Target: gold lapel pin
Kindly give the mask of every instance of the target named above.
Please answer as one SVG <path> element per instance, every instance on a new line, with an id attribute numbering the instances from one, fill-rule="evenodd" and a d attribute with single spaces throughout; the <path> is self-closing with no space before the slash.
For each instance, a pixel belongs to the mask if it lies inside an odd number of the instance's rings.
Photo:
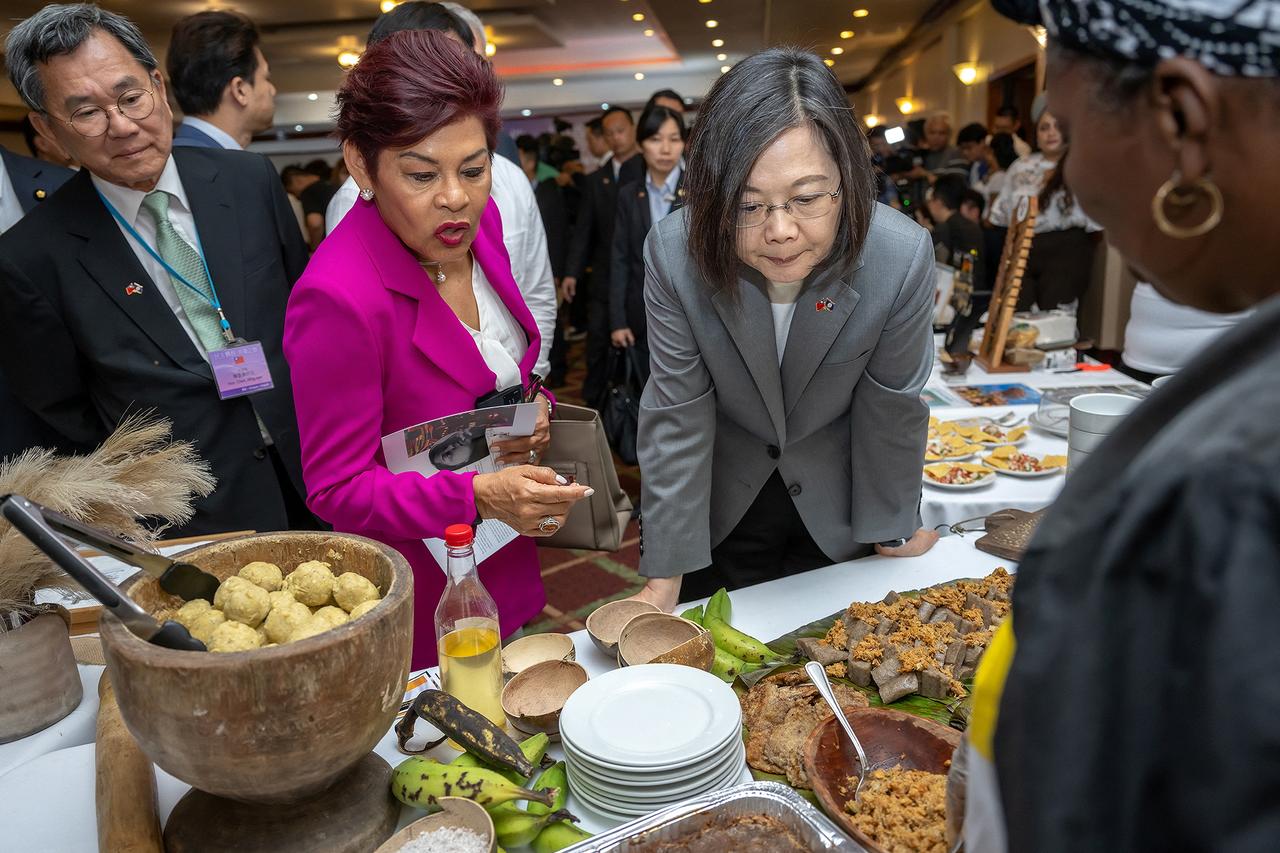
<path id="1" fill-rule="evenodd" d="M 47 197 L 47 192 L 42 188 L 36 188 L 33 194 L 37 200 L 43 200 Z"/>

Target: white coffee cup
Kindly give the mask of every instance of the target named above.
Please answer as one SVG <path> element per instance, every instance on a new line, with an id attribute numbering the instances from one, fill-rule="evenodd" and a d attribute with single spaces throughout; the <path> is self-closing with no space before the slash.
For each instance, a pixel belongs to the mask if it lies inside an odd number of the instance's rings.
<path id="1" fill-rule="evenodd" d="M 1069 425 L 1071 429 L 1107 435 L 1135 408 L 1142 402 L 1139 398 L 1124 394 L 1102 393 L 1080 395 L 1072 399 L 1070 403 Z"/>
<path id="2" fill-rule="evenodd" d="M 1091 454 L 1085 451 L 1079 450 L 1073 447 L 1068 447 L 1068 462 L 1066 474 L 1069 476 L 1080 467 Z"/>
<path id="3" fill-rule="evenodd" d="M 1107 436 L 1106 434 L 1097 433 L 1069 428 L 1068 443 L 1070 448 L 1082 452 L 1093 453 Z"/>

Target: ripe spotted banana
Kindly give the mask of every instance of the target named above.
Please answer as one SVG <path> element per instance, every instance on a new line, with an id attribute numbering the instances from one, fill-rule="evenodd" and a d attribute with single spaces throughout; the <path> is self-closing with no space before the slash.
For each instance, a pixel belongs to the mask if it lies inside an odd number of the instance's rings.
<path id="1" fill-rule="evenodd" d="M 550 742 L 549 734 L 540 733 L 529 737 L 519 743 L 520 750 L 533 766 L 540 766 L 545 762 L 550 763 L 550 759 L 546 759 L 546 751 Z M 510 781 L 517 784 L 524 784 L 530 777 L 522 776 L 516 771 L 499 767 L 491 767 L 481 757 L 469 752 L 463 752 L 449 764 L 454 767 L 483 767 L 489 769 L 494 769 Z"/>
<path id="2" fill-rule="evenodd" d="M 400 763 L 393 772 L 391 784 L 393 795 L 405 805 L 426 809 L 435 805 L 438 797 L 453 796 L 471 799 L 487 808 L 515 800 L 528 800 L 550 806 L 554 799 L 554 791 L 531 791 L 511 782 L 495 771 L 477 767 L 456 767 L 425 758 L 411 757 Z"/>
<path id="3" fill-rule="evenodd" d="M 440 690 L 429 689 L 416 696 L 404 717 L 396 726 L 399 750 L 406 754 L 418 754 L 440 743 L 444 738 L 438 739 L 417 752 L 406 748 L 413 735 L 415 720 L 420 717 L 426 719 L 469 752 L 477 755 L 488 764 L 514 770 L 526 779 L 532 775 L 534 767 L 514 740 L 482 714 L 470 708 L 451 695 Z"/>

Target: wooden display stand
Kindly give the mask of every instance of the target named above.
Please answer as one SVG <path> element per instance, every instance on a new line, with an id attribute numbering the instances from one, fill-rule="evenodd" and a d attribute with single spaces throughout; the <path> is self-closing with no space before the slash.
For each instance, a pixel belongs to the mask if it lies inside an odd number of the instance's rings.
<path id="1" fill-rule="evenodd" d="M 988 373 L 1028 372 L 1028 367 L 1003 363 L 1004 351 L 1019 296 L 1033 237 L 1039 202 L 1034 196 L 1025 201 L 1025 215 L 1016 219 L 1009 227 L 993 290 L 983 338 L 976 359 Z M 1020 204 L 1014 217 L 1023 212 L 1024 205 Z"/>

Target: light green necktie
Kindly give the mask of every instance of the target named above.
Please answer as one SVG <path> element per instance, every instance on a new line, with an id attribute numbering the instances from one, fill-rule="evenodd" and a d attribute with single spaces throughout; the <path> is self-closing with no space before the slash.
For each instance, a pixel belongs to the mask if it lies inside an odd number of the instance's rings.
<path id="1" fill-rule="evenodd" d="M 143 199 L 142 208 L 148 212 L 156 223 L 157 235 L 156 248 L 161 258 L 188 281 L 202 292 L 203 298 L 182 282 L 170 279 L 187 317 L 205 351 L 223 349 L 226 345 L 219 316 L 210 301 L 213 291 L 201 256 L 180 234 L 169 219 L 170 194 L 162 190 L 154 190 Z"/>

